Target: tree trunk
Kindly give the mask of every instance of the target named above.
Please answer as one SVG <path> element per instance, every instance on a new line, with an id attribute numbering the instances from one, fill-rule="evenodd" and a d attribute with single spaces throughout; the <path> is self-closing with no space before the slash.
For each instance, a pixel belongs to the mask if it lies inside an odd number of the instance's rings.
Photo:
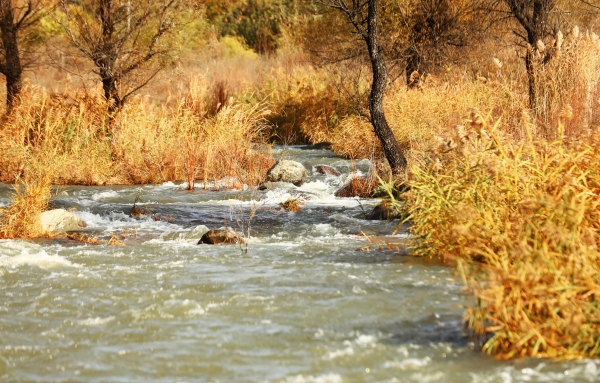
<path id="1" fill-rule="evenodd" d="M 535 116 L 537 109 L 537 83 L 536 85 L 537 70 L 535 61 L 534 52 L 532 48 L 528 46 L 525 58 L 526 69 L 528 81 L 529 106 Z"/>
<path id="2" fill-rule="evenodd" d="M 96 61 L 96 65 L 99 69 L 101 79 L 105 98 L 108 104 L 108 111 L 111 117 L 120 110 L 122 104 L 119 95 L 118 79 L 114 74 L 115 61 L 116 59 L 115 55 L 107 54 L 114 51 L 113 46 L 113 35 L 115 32 L 115 23 L 113 11 L 113 0 L 100 0 L 98 11 L 100 17 L 102 30 L 102 48 L 100 56 Z"/>
<path id="3" fill-rule="evenodd" d="M 544 38 L 549 29 L 548 24 L 550 13 L 556 5 L 556 0 L 504 0 L 509 7 L 512 14 L 526 31 L 528 47 L 525 59 L 527 75 L 528 75 L 528 90 L 530 107 L 535 114 L 538 108 L 537 101 L 537 65 L 534 55 L 537 43 Z"/>
<path id="4" fill-rule="evenodd" d="M 380 141 L 385 155 L 390 165 L 393 174 L 398 175 L 406 168 L 407 163 L 404 154 L 400 148 L 396 139 L 386 120 L 383 108 L 383 100 L 385 88 L 387 84 L 387 69 L 378 42 L 378 22 L 379 0 L 369 0 L 368 7 L 368 29 L 365 39 L 368 48 L 370 60 L 372 65 L 373 79 L 369 102 L 369 106 L 371 115 L 371 122 L 375 132 Z"/>
<path id="5" fill-rule="evenodd" d="M 413 88 L 417 86 L 419 81 L 416 81 L 412 75 L 415 72 L 421 74 L 420 70 L 422 65 L 423 59 L 415 46 L 408 48 L 408 53 L 406 61 L 406 82 L 409 88 Z"/>
<path id="6" fill-rule="evenodd" d="M 108 111 L 111 115 L 116 112 L 120 110 L 121 106 L 118 89 L 117 83 L 117 79 L 110 75 L 106 73 L 108 71 L 101 70 L 100 73 L 101 74 L 104 96 L 108 104 Z"/>
<path id="7" fill-rule="evenodd" d="M 11 4 L 9 0 L 0 0 L 0 31 L 2 42 L 4 49 L 5 59 L 0 67 L 0 71 L 6 76 L 7 96 L 7 107 L 10 111 L 15 104 L 22 88 L 22 68 L 18 46 L 17 34 L 18 30 L 17 26 L 15 25 L 13 12 Z"/>

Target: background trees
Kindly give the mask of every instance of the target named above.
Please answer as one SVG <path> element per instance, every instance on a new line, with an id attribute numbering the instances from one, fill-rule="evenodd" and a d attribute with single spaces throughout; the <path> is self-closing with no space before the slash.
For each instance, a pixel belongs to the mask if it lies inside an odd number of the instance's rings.
<path id="1" fill-rule="evenodd" d="M 102 86 L 110 113 L 118 111 L 129 96 L 144 86 L 165 66 L 174 50 L 174 45 L 172 39 L 181 28 L 195 13 L 195 2 L 183 0 L 139 0 L 131 1 L 109 0 L 85 0 L 78 2 L 60 0 L 60 6 L 65 18 L 63 25 L 70 42 L 80 53 L 94 64 L 96 73 L 102 82 Z"/>
<path id="2" fill-rule="evenodd" d="M 410 87 L 416 84 L 411 81 L 411 73 L 434 72 L 448 62 L 458 62 L 469 46 L 476 45 L 481 39 L 488 27 L 488 18 L 484 12 L 483 1 L 477 0 L 412 0 L 406 2 L 404 6 L 398 9 L 401 22 L 400 29 L 403 36 L 401 40 L 402 50 L 398 53 L 404 56 L 406 80 Z"/>
<path id="3" fill-rule="evenodd" d="M 542 42 L 553 30 L 550 19 L 551 13 L 556 7 L 556 0 L 503 0 L 512 15 L 525 33 L 523 35 L 520 30 L 515 32 L 527 45 L 527 49 L 525 57 L 525 61 L 528 77 L 529 99 L 531 109 L 536 110 L 536 72 L 535 51 L 539 52 L 541 46 L 537 42 Z M 546 62 L 545 58 L 542 62 Z"/>
<path id="4" fill-rule="evenodd" d="M 339 11 L 353 27 L 355 31 L 365 44 L 370 61 L 372 72 L 372 82 L 369 100 L 370 121 L 379 140 L 393 173 L 398 174 L 406 168 L 406 158 L 387 122 L 383 108 L 383 98 L 388 79 L 387 69 L 383 55 L 383 51 L 380 44 L 379 24 L 380 0 L 361 1 L 357 0 L 350 2 L 342 0 L 329 0 L 320 3 Z"/>
<path id="5" fill-rule="evenodd" d="M 31 29 L 39 20 L 42 8 L 42 4 L 41 0 L 0 0 L 0 72 L 6 77 L 7 101 L 7 106 L 9 110 L 14 104 L 22 88 L 22 78 L 23 70 L 31 63 L 32 55 L 31 43 L 33 39 Z"/>

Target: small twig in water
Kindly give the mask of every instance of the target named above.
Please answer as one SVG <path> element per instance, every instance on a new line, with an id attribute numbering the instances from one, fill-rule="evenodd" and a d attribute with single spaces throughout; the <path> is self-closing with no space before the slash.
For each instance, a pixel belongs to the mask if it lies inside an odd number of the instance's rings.
<path id="1" fill-rule="evenodd" d="M 356 200 L 366 219 L 366 216 L 367 218 L 369 214 L 368 213 L 364 208 L 360 201 L 358 197 L 357 196 Z"/>

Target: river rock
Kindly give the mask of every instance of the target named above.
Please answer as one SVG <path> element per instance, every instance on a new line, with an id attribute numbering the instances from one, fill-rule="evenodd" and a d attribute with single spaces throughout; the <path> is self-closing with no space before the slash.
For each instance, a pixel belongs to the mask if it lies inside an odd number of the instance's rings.
<path id="1" fill-rule="evenodd" d="M 79 218 L 74 214 L 64 209 L 55 209 L 40 213 L 40 222 L 43 232 L 55 232 L 59 233 L 63 232 L 79 230 L 86 227 L 86 223 Z"/>
<path id="2" fill-rule="evenodd" d="M 258 186 L 258 190 L 273 190 L 277 189 L 288 188 L 290 187 L 289 183 L 283 182 L 273 182 L 267 181 Z"/>
<path id="3" fill-rule="evenodd" d="M 185 232 L 175 232 L 169 233 L 163 236 L 163 240 L 174 240 L 199 241 L 210 229 L 204 225 L 199 225 L 189 231 Z"/>
<path id="4" fill-rule="evenodd" d="M 337 197 L 352 197 L 369 198 L 371 195 L 376 185 L 366 177 L 353 177 L 336 191 L 334 195 Z"/>
<path id="5" fill-rule="evenodd" d="M 315 171 L 318 173 L 326 175 L 339 176 L 340 174 L 337 170 L 330 166 L 324 165 L 319 165 L 315 166 Z"/>
<path id="6" fill-rule="evenodd" d="M 301 185 L 307 175 L 305 167 L 300 163 L 295 161 L 287 160 L 280 160 L 268 171 L 267 176 L 268 181 L 273 182 L 279 182 L 277 181 L 287 182 L 291 183 L 297 186 Z"/>
<path id="7" fill-rule="evenodd" d="M 371 213 L 367 217 L 368 220 L 389 220 L 396 219 L 400 217 L 400 212 L 391 204 L 389 200 L 383 200 L 379 205 L 375 206 Z"/>
<path id="8" fill-rule="evenodd" d="M 199 244 L 241 244 L 245 243 L 244 238 L 240 235 L 232 231 L 225 229 L 213 229 L 204 234 L 198 243 Z"/>

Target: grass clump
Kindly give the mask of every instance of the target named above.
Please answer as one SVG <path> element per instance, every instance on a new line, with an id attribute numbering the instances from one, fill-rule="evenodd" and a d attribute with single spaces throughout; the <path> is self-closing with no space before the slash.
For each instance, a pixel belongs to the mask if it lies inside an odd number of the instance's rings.
<path id="1" fill-rule="evenodd" d="M 515 141 L 499 130 L 499 122 L 490 127 L 479 119 L 469 126 L 458 129 L 453 136 L 441 139 L 437 148 L 424 154 L 418 164 L 411 168 L 410 191 L 404 194 L 405 204 L 413 224 L 411 230 L 416 240 L 415 254 L 423 256 L 437 255 L 457 262 L 460 273 L 469 291 L 478 303 L 466 311 L 466 320 L 470 329 L 483 343 L 483 350 L 503 358 L 531 356 L 570 358 L 600 357 L 600 231 L 600 137 L 597 133 L 571 140 L 565 138 L 562 124 L 556 133 L 557 140 L 550 142 L 530 136 L 524 140 Z"/>
<path id="2" fill-rule="evenodd" d="M 301 209 L 305 202 L 302 198 L 293 198 L 293 197 L 279 203 L 280 206 L 285 210 L 291 212 L 297 212 Z"/>
<path id="3" fill-rule="evenodd" d="M 0 238 L 4 239 L 40 237 L 43 233 L 44 235 L 40 221 L 40 213 L 48 208 L 48 204 L 51 197 L 51 188 L 49 176 L 35 178 L 18 183 L 14 187 L 14 191 L 10 197 L 11 201 L 10 205 L 0 210 Z"/>
<path id="4" fill-rule="evenodd" d="M 216 111 L 210 112 L 212 103 L 210 87 L 197 79 L 186 96 L 179 99 L 174 106 L 158 106 L 141 97 L 134 100 L 112 119 L 106 115 L 106 105 L 99 88 L 87 93 L 67 91 L 60 95 L 50 95 L 39 89 L 29 89 L 16 109 L 4 117 L 4 124 L 0 132 L 0 167 L 3 171 L 0 177 L 0 182 L 12 182 L 27 173 L 44 171 L 47 160 L 57 164 L 53 182 L 60 184 L 104 185 L 109 184 L 145 184 L 172 181 L 187 181 L 191 186 L 198 177 L 205 182 L 226 181 L 228 186 L 253 185 L 259 184 L 274 161 L 268 150 L 259 149 L 265 142 L 266 123 L 264 117 L 268 112 L 263 105 L 248 106 L 224 99 Z"/>

